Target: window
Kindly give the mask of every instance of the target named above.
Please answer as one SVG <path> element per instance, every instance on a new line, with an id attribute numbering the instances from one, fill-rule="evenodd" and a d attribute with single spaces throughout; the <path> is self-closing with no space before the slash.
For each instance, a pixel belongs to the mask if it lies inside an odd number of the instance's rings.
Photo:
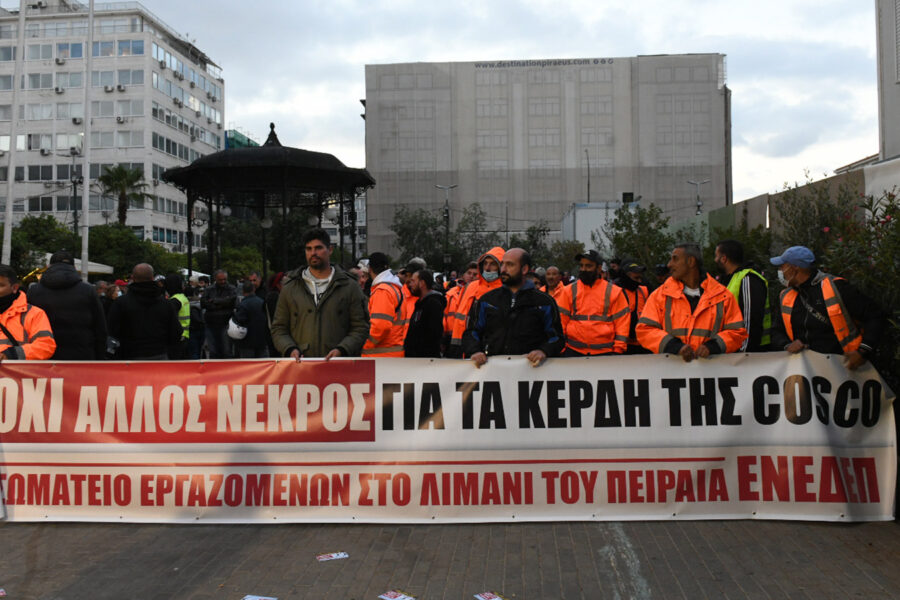
<path id="1" fill-rule="evenodd" d="M 10 121 L 12 118 L 12 105 L 0 105 L 0 121 Z"/>
<path id="2" fill-rule="evenodd" d="M 143 146 L 143 130 L 137 130 L 133 131 L 116 131 L 116 145 L 119 147 L 138 147 Z"/>
<path id="3" fill-rule="evenodd" d="M 53 73 L 33 73 L 25 75 L 26 89 L 49 89 L 53 87 Z"/>
<path id="4" fill-rule="evenodd" d="M 16 46 L 0 46 L 0 61 L 4 62 L 11 61 L 15 61 L 16 51 Z"/>
<path id="5" fill-rule="evenodd" d="M 0 25 L 0 39 L 15 39 L 17 35 L 17 25 Z M 13 54 L 13 60 L 15 57 Z"/>
<path id="6" fill-rule="evenodd" d="M 80 204 L 80 198 L 74 199 L 70 196 L 57 196 L 57 212 L 68 212 L 73 210 L 76 205 L 76 203 Z"/>
<path id="7" fill-rule="evenodd" d="M 57 142 L 57 149 L 64 151 L 71 151 L 71 148 L 76 148 L 80 154 L 83 148 L 83 133 L 78 133 L 76 134 L 57 134 L 56 138 Z"/>
<path id="8" fill-rule="evenodd" d="M 57 57 L 67 59 L 79 59 L 83 58 L 83 44 L 79 42 L 77 43 L 61 43 L 57 44 Z"/>
<path id="9" fill-rule="evenodd" d="M 26 120 L 38 120 L 53 119 L 53 104 L 28 104 L 20 106 L 24 113 L 23 118 Z"/>
<path id="10" fill-rule="evenodd" d="M 144 55 L 144 44 L 143 40 L 119 40 L 117 47 L 117 55 L 119 56 Z"/>
<path id="11" fill-rule="evenodd" d="M 114 146 L 114 133 L 110 131 L 108 132 L 91 132 L 91 139 L 90 148 L 110 148 Z"/>
<path id="12" fill-rule="evenodd" d="M 45 25 L 45 37 L 68 37 L 70 34 L 70 22 L 47 22 Z"/>
<path id="13" fill-rule="evenodd" d="M 114 109 L 115 105 L 113 101 L 91 101 L 91 117 L 111 117 L 115 116 Z"/>
<path id="14" fill-rule="evenodd" d="M 143 85 L 144 81 L 144 71 L 139 69 L 135 70 L 130 70 L 126 69 L 117 71 L 118 77 L 118 83 L 122 85 Z"/>
<path id="15" fill-rule="evenodd" d="M 73 170 L 71 164 L 59 164 L 57 167 L 57 180 L 66 181 L 70 181 Z M 74 176 L 82 176 L 82 164 L 76 164 L 74 170 Z"/>
<path id="16" fill-rule="evenodd" d="M 33 197 L 28 199 L 28 208 L 29 212 L 52 211 L 53 209 L 53 197 L 47 196 L 42 197 Z"/>
<path id="17" fill-rule="evenodd" d="M 105 173 L 108 169 L 113 167 L 113 164 L 95 163 L 91 163 L 89 172 L 90 176 L 90 179 L 97 179 L 100 175 Z"/>
<path id="18" fill-rule="evenodd" d="M 98 87 L 113 86 L 115 83 L 115 71 L 92 71 L 91 76 L 91 87 Z"/>
<path id="19" fill-rule="evenodd" d="M 52 134 L 27 134 L 27 150 L 52 150 Z"/>
<path id="20" fill-rule="evenodd" d="M 67 72 L 65 73 L 57 73 L 56 76 L 57 86 L 64 88 L 79 88 L 83 87 L 83 72 Z"/>
<path id="21" fill-rule="evenodd" d="M 28 169 L 28 181 L 53 181 L 53 165 L 31 165 L 27 167 Z"/>
<path id="22" fill-rule="evenodd" d="M 529 116 L 558 116 L 560 113 L 560 103 L 559 98 L 534 98 L 529 100 Z"/>
<path id="23" fill-rule="evenodd" d="M 33 60 L 47 60 L 52 59 L 52 51 L 53 47 L 52 44 L 29 44 L 26 48 L 26 60 L 32 61 Z"/>
<path id="24" fill-rule="evenodd" d="M 110 41 L 99 41 L 93 42 L 92 51 L 92 57 L 105 57 L 114 56 L 114 42 Z"/>
<path id="25" fill-rule="evenodd" d="M 57 103 L 56 110 L 57 119 L 80 118 L 84 117 L 83 103 Z"/>
<path id="26" fill-rule="evenodd" d="M 121 100 L 117 101 L 117 115 L 126 117 L 143 116 L 143 101 L 138 99 L 133 100 Z"/>
<path id="27" fill-rule="evenodd" d="M 96 194 L 91 194 L 89 198 L 89 204 L 90 210 L 97 211 L 103 210 L 110 211 L 115 209 L 115 199 L 107 197 L 102 197 Z"/>
<path id="28" fill-rule="evenodd" d="M 13 75 L 0 75 L 0 91 L 13 90 Z"/>

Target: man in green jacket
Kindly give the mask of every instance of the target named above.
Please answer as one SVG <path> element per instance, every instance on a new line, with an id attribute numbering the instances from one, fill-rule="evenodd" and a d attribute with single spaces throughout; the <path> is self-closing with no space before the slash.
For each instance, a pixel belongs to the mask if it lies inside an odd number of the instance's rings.
<path id="1" fill-rule="evenodd" d="M 286 274 L 271 327 L 273 343 L 281 355 L 296 358 L 323 357 L 327 360 L 341 356 L 359 356 L 369 332 L 369 319 L 366 300 L 356 280 L 339 268 L 329 264 L 332 251 L 329 234 L 322 229 L 313 229 L 305 233 L 302 239 L 305 249 L 307 266 Z"/>

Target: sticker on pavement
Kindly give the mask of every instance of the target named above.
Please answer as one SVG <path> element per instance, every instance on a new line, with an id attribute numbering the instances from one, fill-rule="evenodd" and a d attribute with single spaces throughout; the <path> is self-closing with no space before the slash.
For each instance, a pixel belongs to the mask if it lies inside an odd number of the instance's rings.
<path id="1" fill-rule="evenodd" d="M 384 600 L 416 600 L 415 597 L 408 595 L 400 590 L 392 590 L 385 592 L 377 598 Z"/>
<path id="2" fill-rule="evenodd" d="M 277 598 L 273 597 L 262 596 L 254 595 L 247 595 L 241 600 L 278 600 Z"/>
<path id="3" fill-rule="evenodd" d="M 494 592 L 486 591 L 488 592 L 484 592 L 473 595 L 478 600 L 508 600 L 503 596 Z"/>
<path id="4" fill-rule="evenodd" d="M 339 559 L 348 558 L 349 554 L 346 552 L 336 552 L 332 553 L 328 553 L 320 554 L 316 556 L 317 561 L 321 562 Z"/>

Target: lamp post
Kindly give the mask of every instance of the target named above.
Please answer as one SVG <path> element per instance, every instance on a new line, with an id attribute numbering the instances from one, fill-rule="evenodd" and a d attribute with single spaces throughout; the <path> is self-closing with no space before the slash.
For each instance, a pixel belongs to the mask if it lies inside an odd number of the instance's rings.
<path id="1" fill-rule="evenodd" d="M 587 203 L 590 203 L 590 164 L 588 147 L 584 149 L 586 159 L 587 167 Z"/>
<path id="2" fill-rule="evenodd" d="M 702 202 L 700 198 L 700 189 L 702 185 L 706 184 L 711 182 L 711 179 L 708 178 L 701 181 L 697 181 L 687 180 L 687 183 L 696 186 L 696 215 L 702 214 Z"/>
<path id="3" fill-rule="evenodd" d="M 260 225 L 262 232 L 262 246 L 263 278 L 263 285 L 268 281 L 267 262 L 267 241 L 266 239 L 268 230 L 273 227 L 273 220 L 265 215 L 260 221 Z"/>
<path id="4" fill-rule="evenodd" d="M 444 231 L 443 258 L 445 272 L 450 265 L 450 257 L 448 252 L 449 234 L 450 218 L 449 195 L 450 190 L 458 187 L 458 183 L 451 185 L 435 185 L 435 188 L 443 190 L 445 193 L 445 202 L 443 212 L 445 233 Z"/>

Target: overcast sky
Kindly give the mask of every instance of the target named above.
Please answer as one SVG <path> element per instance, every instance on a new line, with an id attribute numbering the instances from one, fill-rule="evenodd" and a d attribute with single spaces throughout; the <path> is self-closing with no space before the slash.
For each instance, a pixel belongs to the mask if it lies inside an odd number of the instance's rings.
<path id="1" fill-rule="evenodd" d="M 226 84 L 225 121 L 264 141 L 270 120 L 275 122 L 282 144 L 332 153 L 349 166 L 364 167 L 364 127 L 359 99 L 365 97 L 364 65 L 376 63 L 633 56 L 643 54 L 724 53 L 727 59 L 727 83 L 732 92 L 734 200 L 780 190 L 786 182 L 803 181 L 805 169 L 817 180 L 840 166 L 878 152 L 874 0 L 492 0 L 428 2 L 409 0 L 382 1 L 218 0 L 146 0 L 142 3 L 177 32 L 188 36 L 222 68 Z"/>

